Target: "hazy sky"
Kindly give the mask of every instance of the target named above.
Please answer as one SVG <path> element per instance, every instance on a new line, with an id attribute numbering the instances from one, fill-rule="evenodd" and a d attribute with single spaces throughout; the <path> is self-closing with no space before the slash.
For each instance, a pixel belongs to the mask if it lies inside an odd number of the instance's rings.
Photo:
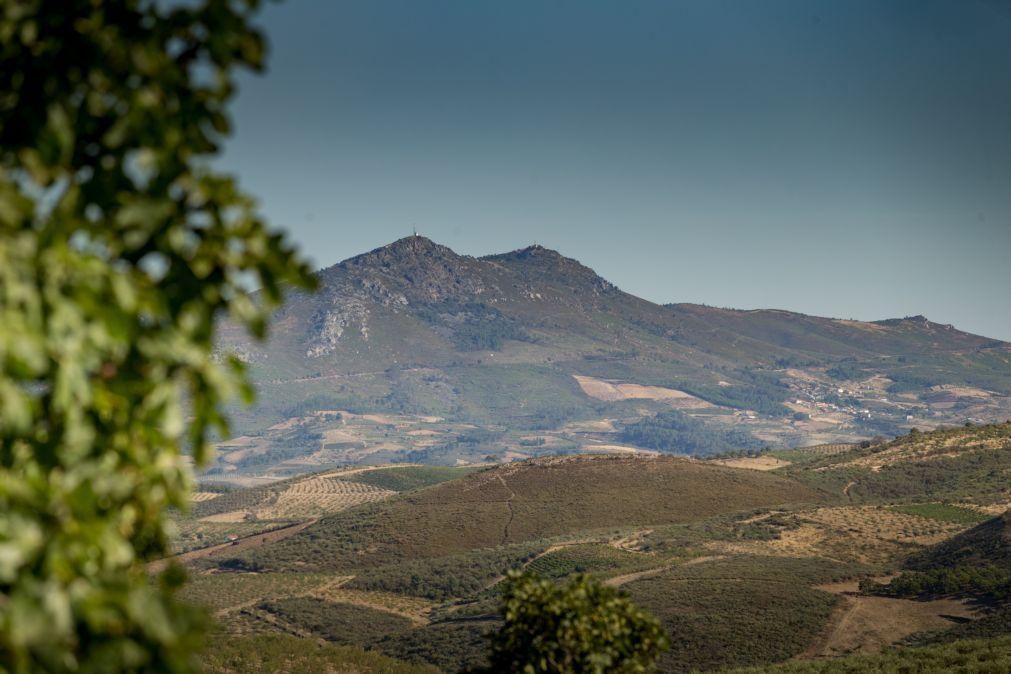
<path id="1" fill-rule="evenodd" d="M 321 267 L 409 234 L 412 227 L 463 254 L 482 255 L 540 243 L 584 262 L 625 290 L 657 302 L 687 301 L 742 308 L 774 307 L 847 318 L 875 319 L 916 314 L 993 337 L 1011 340 L 1011 3 L 1007 0 L 783 0 L 342 0 L 338 2 L 293 0 L 268 6 L 260 19 L 272 42 L 270 69 L 264 78 L 245 78 L 235 107 L 237 130 L 223 161 L 261 201 L 265 213 L 286 228 Z"/>

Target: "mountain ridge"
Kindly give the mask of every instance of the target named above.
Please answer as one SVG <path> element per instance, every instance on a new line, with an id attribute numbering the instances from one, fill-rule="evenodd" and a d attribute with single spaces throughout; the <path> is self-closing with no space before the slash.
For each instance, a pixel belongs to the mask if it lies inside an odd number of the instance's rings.
<path id="1" fill-rule="evenodd" d="M 233 326 L 223 326 L 220 346 L 246 361 L 262 394 L 260 408 L 239 417 L 241 430 L 255 430 L 282 419 L 298 406 L 436 416 L 454 421 L 508 429 L 552 429 L 577 420 L 646 417 L 674 406 L 709 427 L 744 429 L 766 444 L 813 444 L 903 432 L 915 424 L 928 429 L 941 424 L 1000 420 L 1011 414 L 1011 344 L 972 334 L 916 316 L 870 322 L 818 317 L 778 309 L 736 310 L 686 303 L 659 305 L 625 292 L 577 260 L 538 245 L 481 257 L 464 255 L 416 234 L 321 269 L 319 293 L 294 293 L 276 315 L 268 343 L 255 344 Z M 615 385 L 625 392 L 601 397 L 600 388 Z"/>

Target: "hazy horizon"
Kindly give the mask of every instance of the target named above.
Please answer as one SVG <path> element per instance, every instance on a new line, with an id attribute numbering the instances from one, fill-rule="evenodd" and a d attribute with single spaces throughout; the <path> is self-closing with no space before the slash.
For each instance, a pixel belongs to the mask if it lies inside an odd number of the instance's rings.
<path id="1" fill-rule="evenodd" d="M 1011 341 L 1011 268 L 1005 262 L 1011 236 L 1011 4 L 979 0 L 963 2 L 684 2 L 518 2 L 505 5 L 438 0 L 423 4 L 382 0 L 334 5 L 268 4 L 260 21 L 272 44 L 269 71 L 261 78 L 244 78 L 235 109 L 237 130 L 221 166 L 236 172 L 273 221 L 286 227 L 321 267 L 410 235 L 412 228 L 460 253 L 479 256 L 539 243 L 581 261 L 624 290 L 658 303 L 689 302 L 742 309 L 775 308 L 825 316 L 874 320 L 920 314 L 974 333 Z"/>

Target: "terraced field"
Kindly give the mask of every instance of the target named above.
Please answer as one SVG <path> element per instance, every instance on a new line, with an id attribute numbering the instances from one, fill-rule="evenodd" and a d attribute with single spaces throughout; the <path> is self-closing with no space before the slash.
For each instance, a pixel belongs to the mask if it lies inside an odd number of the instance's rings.
<path id="1" fill-rule="evenodd" d="M 254 510 L 256 517 L 262 519 L 277 519 L 320 516 L 337 512 L 362 504 L 383 500 L 398 493 L 391 490 L 375 487 L 370 485 L 329 476 L 319 476 L 297 481 L 278 495 L 274 503 Z"/>
<path id="2" fill-rule="evenodd" d="M 187 584 L 184 591 L 184 597 L 206 607 L 218 616 L 252 606 L 261 601 L 288 596 L 297 596 L 318 591 L 333 580 L 332 576 L 320 574 L 284 573 L 268 574 L 203 574 L 194 576 Z"/>

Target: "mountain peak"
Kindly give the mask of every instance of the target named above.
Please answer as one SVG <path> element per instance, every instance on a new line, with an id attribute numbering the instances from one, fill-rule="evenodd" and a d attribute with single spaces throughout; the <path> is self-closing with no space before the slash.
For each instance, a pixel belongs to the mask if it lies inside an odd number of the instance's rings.
<path id="1" fill-rule="evenodd" d="M 437 243 L 426 237 L 414 234 L 348 259 L 323 270 L 323 276 L 331 276 L 339 270 L 366 269 L 387 269 L 406 266 L 411 267 L 419 265 L 437 263 L 451 264 L 468 258 L 459 255 L 449 248 Z"/>
<path id="2" fill-rule="evenodd" d="M 443 246 L 424 236 L 418 234 L 414 234 L 394 241 L 376 250 L 400 251 L 418 253 L 427 253 L 436 251 L 440 249 L 450 250 L 447 247 Z"/>
<path id="3" fill-rule="evenodd" d="M 537 258 L 543 261 L 566 261 L 570 258 L 566 258 L 557 251 L 535 243 L 532 245 L 505 253 L 489 255 L 481 259 L 498 260 L 508 259 L 519 260 Z"/>
<path id="4" fill-rule="evenodd" d="M 418 234 L 414 234 L 397 240 L 364 254 L 359 258 L 386 258 L 399 259 L 417 257 L 434 258 L 457 258 L 461 257 L 450 248 Z"/>
<path id="5" fill-rule="evenodd" d="M 504 265 L 520 273 L 530 282 L 550 282 L 573 289 L 584 289 L 596 293 L 616 291 L 616 287 L 601 277 L 594 271 L 577 260 L 567 257 L 552 249 L 546 248 L 538 244 L 506 253 L 486 256 L 479 259 Z"/>

